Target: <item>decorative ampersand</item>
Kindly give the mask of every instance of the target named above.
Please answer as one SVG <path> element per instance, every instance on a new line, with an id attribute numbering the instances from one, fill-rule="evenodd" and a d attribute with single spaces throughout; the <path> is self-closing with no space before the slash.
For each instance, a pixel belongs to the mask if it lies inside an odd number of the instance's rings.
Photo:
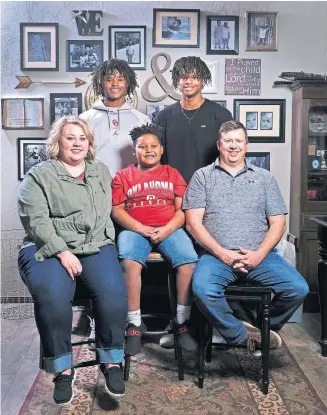
<path id="1" fill-rule="evenodd" d="M 181 96 L 175 92 L 173 85 L 169 85 L 168 83 L 162 74 L 170 67 L 171 63 L 171 57 L 167 53 L 161 52 L 152 57 L 151 62 L 151 67 L 154 74 L 148 78 L 144 83 L 141 89 L 141 93 L 144 99 L 149 102 L 158 102 L 164 100 L 168 96 L 176 100 L 180 100 Z M 158 83 L 165 92 L 162 96 L 156 97 L 151 94 L 149 90 L 149 85 L 153 79 L 157 79 Z M 160 69 L 158 64 L 158 60 L 160 56 L 165 57 L 166 61 L 164 68 Z"/>

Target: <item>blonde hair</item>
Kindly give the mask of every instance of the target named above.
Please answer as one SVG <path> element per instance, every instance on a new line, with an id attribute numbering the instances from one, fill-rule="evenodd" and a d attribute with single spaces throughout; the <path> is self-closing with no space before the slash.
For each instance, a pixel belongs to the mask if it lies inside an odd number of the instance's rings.
<path id="1" fill-rule="evenodd" d="M 66 125 L 72 124 L 80 126 L 83 130 L 86 137 L 89 143 L 89 148 L 88 152 L 86 156 L 86 160 L 95 160 L 95 148 L 94 137 L 92 133 L 89 128 L 88 124 L 83 120 L 76 116 L 65 116 L 67 117 L 62 117 L 57 120 L 52 124 L 49 136 L 46 141 L 46 150 L 47 154 L 50 159 L 59 159 L 59 140 L 61 136 L 63 127 Z"/>

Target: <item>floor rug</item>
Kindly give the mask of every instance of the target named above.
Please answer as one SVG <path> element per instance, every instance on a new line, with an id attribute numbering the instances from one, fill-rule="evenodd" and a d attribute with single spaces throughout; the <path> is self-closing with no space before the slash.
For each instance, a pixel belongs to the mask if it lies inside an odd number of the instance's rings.
<path id="1" fill-rule="evenodd" d="M 184 353 L 185 371 L 185 381 L 178 381 L 177 364 L 172 350 L 166 350 L 154 343 L 145 343 L 142 348 L 142 352 L 132 360 L 129 380 L 126 384 L 126 395 L 118 400 L 111 398 L 104 389 L 104 378 L 97 366 L 78 369 L 74 389 L 74 398 L 71 404 L 59 406 L 54 403 L 52 398 L 53 388 L 52 376 L 42 371 L 39 372 L 20 410 L 19 415 L 72 415 L 87 414 L 98 415 L 108 413 L 115 415 L 212 415 L 220 414 L 229 415 L 292 415 L 327 415 L 327 409 L 284 343 L 280 349 L 272 351 L 270 359 L 270 379 L 269 394 L 265 396 L 261 391 L 261 361 L 255 358 L 244 349 L 232 348 L 225 350 L 213 349 L 213 361 L 205 367 L 204 389 L 199 389 L 197 384 L 195 355 Z M 88 350 L 86 345 L 74 347 L 74 358 L 76 362 L 94 359 L 94 353 Z M 83 337 L 74 334 L 74 340 L 78 341 Z"/>

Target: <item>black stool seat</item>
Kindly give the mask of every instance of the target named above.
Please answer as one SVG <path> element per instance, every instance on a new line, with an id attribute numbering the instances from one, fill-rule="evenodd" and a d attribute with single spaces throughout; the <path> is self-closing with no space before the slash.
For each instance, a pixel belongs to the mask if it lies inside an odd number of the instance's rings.
<path id="1" fill-rule="evenodd" d="M 262 344 L 262 364 L 263 370 L 262 385 L 263 393 L 267 395 L 269 384 L 269 354 L 270 332 L 270 312 L 272 288 L 263 286 L 259 284 L 250 282 L 238 281 L 225 288 L 225 295 L 226 299 L 235 300 L 253 300 L 257 302 L 257 312 L 258 324 L 261 328 Z M 200 309 L 199 328 L 198 368 L 198 384 L 200 388 L 203 388 L 204 376 L 204 356 L 206 351 L 206 361 L 210 363 L 212 355 L 212 341 L 213 327 L 201 312 Z"/>

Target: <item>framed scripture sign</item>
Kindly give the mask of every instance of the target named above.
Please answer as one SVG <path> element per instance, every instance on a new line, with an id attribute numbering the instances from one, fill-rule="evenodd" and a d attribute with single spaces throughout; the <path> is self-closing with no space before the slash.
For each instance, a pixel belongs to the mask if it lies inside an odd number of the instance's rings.
<path id="1" fill-rule="evenodd" d="M 10 130 L 21 130 L 44 129 L 44 98 L 8 98 L 6 99 L 2 99 L 2 128 Z"/>
<path id="2" fill-rule="evenodd" d="M 247 130 L 249 142 L 266 143 L 285 143 L 285 99 L 275 99 L 267 100 L 259 99 L 255 100 L 241 99 L 234 99 L 234 119 L 243 123 Z"/>
<path id="3" fill-rule="evenodd" d="M 21 67 L 21 71 L 42 71 L 59 71 L 59 25 L 56 23 L 20 23 L 20 45 Z"/>

